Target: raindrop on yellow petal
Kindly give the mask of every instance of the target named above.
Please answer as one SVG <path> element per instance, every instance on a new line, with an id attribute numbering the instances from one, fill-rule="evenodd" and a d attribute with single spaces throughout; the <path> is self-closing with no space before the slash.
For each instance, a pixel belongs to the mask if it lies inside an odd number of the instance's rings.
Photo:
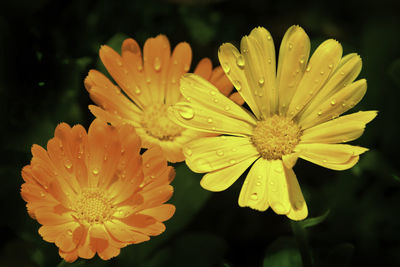
<path id="1" fill-rule="evenodd" d="M 190 107 L 180 107 L 179 114 L 182 118 L 188 120 L 193 119 L 194 115 L 194 112 L 192 108 Z"/>
<path id="2" fill-rule="evenodd" d="M 254 193 L 250 195 L 250 199 L 255 201 L 258 200 L 258 196 L 257 193 Z"/>
<path id="3" fill-rule="evenodd" d="M 236 62 L 239 68 L 243 68 L 245 66 L 245 62 L 243 56 L 241 55 L 239 55 L 236 60 Z"/>

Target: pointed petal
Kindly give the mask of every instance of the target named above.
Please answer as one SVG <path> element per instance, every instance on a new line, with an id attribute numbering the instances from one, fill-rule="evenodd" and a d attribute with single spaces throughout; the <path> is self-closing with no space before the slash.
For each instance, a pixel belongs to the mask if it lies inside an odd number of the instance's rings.
<path id="1" fill-rule="evenodd" d="M 287 31 L 284 36 L 280 47 L 277 78 L 277 86 L 279 94 L 279 114 L 286 114 L 286 111 L 299 83 L 305 72 L 310 51 L 310 42 L 309 38 L 303 29 L 298 26 L 292 26 Z"/>
<path id="2" fill-rule="evenodd" d="M 222 67 L 229 79 L 248 105 L 257 118 L 261 118 L 261 111 L 257 105 L 253 91 L 252 91 L 246 76 L 244 69 L 237 64 L 238 58 L 240 63 L 240 61 L 243 57 L 237 49 L 231 43 L 226 43 L 221 45 L 218 51 L 218 56 Z"/>
<path id="3" fill-rule="evenodd" d="M 249 207 L 261 211 L 265 211 L 269 206 L 267 189 L 268 185 L 268 171 L 270 167 L 270 162 L 260 157 L 254 164 L 251 168 L 246 178 L 241 190 L 239 197 L 239 206 L 244 207 Z"/>
<path id="4" fill-rule="evenodd" d="M 186 157 L 186 164 L 190 167 L 192 171 L 200 173 L 208 172 L 234 165 L 239 162 L 260 155 L 248 138 L 229 136 L 219 136 L 217 137 L 210 137 L 198 139 L 187 144 L 184 149 L 184 153 Z"/>
<path id="5" fill-rule="evenodd" d="M 336 93 L 331 97 L 323 101 L 319 104 L 317 109 L 312 112 L 308 112 L 300 115 L 298 119 L 298 123 L 303 129 L 307 129 L 311 127 L 335 118 L 353 107 L 362 99 L 366 92 L 366 86 L 367 88 L 366 80 L 362 79 L 355 82 L 345 87 L 341 90 Z"/>
<path id="6" fill-rule="evenodd" d="M 259 156 L 253 156 L 234 165 L 207 173 L 208 174 L 204 175 L 200 183 L 200 184 L 204 189 L 215 192 L 223 191 L 232 185 Z"/>
<path id="7" fill-rule="evenodd" d="M 285 168 L 285 172 L 287 181 L 291 208 L 288 214 L 287 213 L 287 217 L 293 220 L 301 220 L 305 219 L 308 215 L 308 209 L 295 174 L 291 168 Z"/>
<path id="8" fill-rule="evenodd" d="M 324 42 L 316 49 L 309 62 L 305 72 L 299 84 L 289 105 L 287 113 L 289 117 L 295 117 L 319 91 L 328 79 L 333 71 L 337 66 L 342 55 L 342 46 L 336 41 L 331 39 Z"/>
<path id="9" fill-rule="evenodd" d="M 339 118 L 323 123 L 307 129 L 303 133 L 301 139 L 301 143 L 342 143 L 346 142 L 351 141 L 361 136 L 364 131 L 366 124 L 373 120 L 377 116 L 377 111 L 367 111 L 363 112 L 359 112 L 339 117 Z"/>

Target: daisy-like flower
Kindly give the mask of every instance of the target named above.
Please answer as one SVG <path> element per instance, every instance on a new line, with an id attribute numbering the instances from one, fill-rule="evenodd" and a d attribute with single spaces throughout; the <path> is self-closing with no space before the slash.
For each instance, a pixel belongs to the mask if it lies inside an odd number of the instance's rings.
<path id="1" fill-rule="evenodd" d="M 205 173 L 201 181 L 201 186 L 210 191 L 222 191 L 232 185 L 251 164 L 252 166 L 245 180 L 239 196 L 239 205 L 263 211 L 270 207 L 278 214 L 283 214 L 294 220 L 300 220 L 306 218 L 308 210 L 296 177 L 292 169 L 299 157 L 321 166 L 335 170 L 345 170 L 356 164 L 360 155 L 368 149 L 346 144 L 341 144 L 355 139 L 362 135 L 366 124 L 376 116 L 376 111 L 359 112 L 338 117 L 358 103 L 366 92 L 366 83 L 364 79 L 354 81 L 361 69 L 361 58 L 354 53 L 342 57 L 342 46 L 336 41 L 331 39 L 324 42 L 319 46 L 309 60 L 310 44 L 309 38 L 300 26 L 292 26 L 286 33 L 281 44 L 277 70 L 276 71 L 274 45 L 270 33 L 263 27 L 255 28 L 249 35 L 241 39 L 241 53 L 231 43 L 223 44 L 219 50 L 219 60 L 227 75 L 253 112 L 253 115 L 225 97 L 211 84 L 197 75 L 187 73 L 181 82 L 181 92 L 191 103 L 177 103 L 174 107 L 169 109 L 170 117 L 184 127 L 222 134 L 224 136 L 200 138 L 187 144 L 184 149 L 187 164 L 194 172 Z"/>
<path id="2" fill-rule="evenodd" d="M 192 58 L 192 51 L 188 43 L 182 42 L 177 45 L 171 55 L 170 44 L 166 36 L 160 35 L 149 39 L 144 43 L 143 60 L 140 48 L 136 41 L 132 39 L 126 39 L 122 45 L 122 56 L 106 45 L 100 48 L 100 58 L 108 71 L 119 86 L 114 85 L 109 79 L 96 70 L 91 70 L 85 80 L 85 86 L 91 98 L 98 106 L 90 105 L 89 109 L 97 117 L 114 124 L 127 123 L 133 125 L 142 140 L 142 145 L 145 149 L 159 144 L 169 162 L 177 162 L 185 160 L 182 151 L 183 144 L 205 133 L 186 129 L 171 121 L 167 116 L 167 108 L 183 99 L 179 89 L 179 83 L 181 76 L 189 70 Z M 221 67 L 212 68 L 212 62 L 207 58 L 203 58 L 193 72 L 208 80 L 220 90 L 225 95 L 229 95 L 234 87 L 224 73 Z M 235 101 L 241 105 L 244 101 L 237 92 L 230 96 Z"/>
<path id="3" fill-rule="evenodd" d="M 169 184 L 175 176 L 173 168 L 169 166 L 160 149 L 155 147 L 140 155 L 141 142 L 133 127 L 126 125 L 115 128 L 97 119 L 93 121 L 87 133 L 80 124 L 71 128 L 68 124 L 63 123 L 57 126 L 54 137 L 47 143 L 47 151 L 39 145 L 33 145 L 31 163 L 23 168 L 22 175 L 25 182 L 21 189 L 21 195 L 26 202 L 29 215 L 40 223 L 39 233 L 45 241 L 53 243 L 58 247 L 60 256 L 70 263 L 79 257 L 87 259 L 91 258 L 97 253 L 104 261 L 118 255 L 121 248 L 131 244 L 147 241 L 149 237 L 159 235 L 166 229 L 162 222 L 169 219 L 175 213 L 175 207 L 170 204 L 163 204 L 172 196 L 173 188 Z"/>

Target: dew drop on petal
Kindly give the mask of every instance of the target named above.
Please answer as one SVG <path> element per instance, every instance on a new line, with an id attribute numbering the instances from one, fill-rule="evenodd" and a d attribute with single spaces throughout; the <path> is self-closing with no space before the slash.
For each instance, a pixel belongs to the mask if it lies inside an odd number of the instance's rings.
<path id="1" fill-rule="evenodd" d="M 187 64 L 187 65 L 184 66 L 184 71 L 187 71 L 185 72 L 189 71 L 190 67 L 191 66 Z"/>
<path id="2" fill-rule="evenodd" d="M 97 168 L 93 168 L 92 172 L 94 175 L 98 175 L 99 171 Z"/>
<path id="3" fill-rule="evenodd" d="M 188 120 L 193 119 L 194 117 L 194 110 L 190 107 L 180 107 L 179 112 L 179 114 L 183 119 Z"/>
<path id="4" fill-rule="evenodd" d="M 258 200 L 258 196 L 257 193 L 253 193 L 250 195 L 250 199 L 253 200 Z"/>
<path id="5" fill-rule="evenodd" d="M 184 152 L 187 156 L 191 156 L 193 152 L 192 151 L 191 149 L 186 147 L 185 149 L 184 147 Z"/>
<path id="6" fill-rule="evenodd" d="M 223 156 L 224 155 L 224 151 L 222 150 L 217 150 L 216 153 L 218 156 Z"/>
<path id="7" fill-rule="evenodd" d="M 335 99 L 334 101 L 333 99 L 330 103 L 331 105 L 335 105 L 336 103 Z"/>
<path id="8" fill-rule="evenodd" d="M 226 74 L 229 74 L 230 70 L 230 67 L 228 63 L 223 63 L 222 66 L 223 69 Z"/>
<path id="9" fill-rule="evenodd" d="M 70 228 L 67 232 L 68 235 L 71 236 L 72 236 L 72 230 Z"/>
<path id="10" fill-rule="evenodd" d="M 228 162 L 231 164 L 235 164 L 236 162 L 236 160 L 232 159 Z"/>
<path id="11" fill-rule="evenodd" d="M 212 123 L 213 121 L 213 119 L 212 118 L 208 118 L 207 121 L 208 123 Z"/>
<path id="12" fill-rule="evenodd" d="M 241 89 L 241 85 L 240 81 L 236 80 L 232 82 L 234 83 L 233 84 L 237 91 L 240 91 Z"/>
<path id="13" fill-rule="evenodd" d="M 333 64 L 329 64 L 328 67 L 330 69 L 334 68 L 333 67 Z"/>
<path id="14" fill-rule="evenodd" d="M 135 92 L 137 95 L 141 94 L 141 89 L 138 87 L 136 87 Z"/>
<path id="15" fill-rule="evenodd" d="M 306 72 L 310 72 L 311 68 L 311 66 L 309 66 L 306 68 Z"/>
<path id="16" fill-rule="evenodd" d="M 323 115 L 322 114 L 322 111 L 320 111 L 316 114 L 319 116 Z"/>
<path id="17" fill-rule="evenodd" d="M 159 57 L 155 57 L 154 62 L 154 68 L 157 72 L 158 71 L 161 69 L 161 62 Z"/>
<path id="18" fill-rule="evenodd" d="M 213 90 L 210 90 L 209 93 L 213 96 L 217 95 L 215 94 L 217 93 Z"/>
<path id="19" fill-rule="evenodd" d="M 263 86 L 265 81 L 263 77 L 260 77 L 258 81 L 259 86 Z"/>
<path id="20" fill-rule="evenodd" d="M 72 164 L 70 160 L 66 159 L 68 160 L 66 160 L 64 165 L 66 169 L 70 170 L 72 168 Z"/>
<path id="21" fill-rule="evenodd" d="M 272 203 L 271 206 L 272 208 L 273 206 L 273 210 L 278 213 L 283 213 L 284 211 L 284 207 L 281 203 L 277 202 L 276 203 Z"/>
<path id="22" fill-rule="evenodd" d="M 225 112 L 226 111 L 230 110 L 230 105 L 229 107 L 228 105 L 224 107 Z"/>
<path id="23" fill-rule="evenodd" d="M 294 208 L 298 210 L 302 208 L 304 204 L 304 202 L 302 201 L 296 201 L 294 204 Z"/>
<path id="24" fill-rule="evenodd" d="M 245 64 L 245 63 L 244 59 L 242 55 L 239 55 L 236 60 L 236 62 L 239 68 L 244 68 Z"/>

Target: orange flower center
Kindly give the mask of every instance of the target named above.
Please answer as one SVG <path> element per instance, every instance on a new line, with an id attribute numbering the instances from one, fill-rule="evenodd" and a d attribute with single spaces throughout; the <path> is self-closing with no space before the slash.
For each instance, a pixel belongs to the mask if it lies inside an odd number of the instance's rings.
<path id="1" fill-rule="evenodd" d="M 82 191 L 75 204 L 75 210 L 80 220 L 86 221 L 90 224 L 97 223 L 102 223 L 105 221 L 109 220 L 114 212 L 114 208 L 110 200 L 106 196 L 103 190 L 96 188 L 87 188 Z"/>
<path id="2" fill-rule="evenodd" d="M 167 116 L 167 112 L 168 106 L 164 104 L 155 104 L 144 108 L 141 123 L 147 134 L 162 141 L 173 141 L 176 137 L 180 136 L 184 128 L 176 124 L 170 120 Z"/>
<path id="3" fill-rule="evenodd" d="M 282 159 L 282 156 L 293 152 L 296 145 L 299 143 L 302 132 L 299 126 L 290 119 L 282 116 L 274 115 L 266 119 L 258 122 L 254 130 L 251 140 L 254 145 L 262 157 L 266 159 L 271 160 Z"/>

